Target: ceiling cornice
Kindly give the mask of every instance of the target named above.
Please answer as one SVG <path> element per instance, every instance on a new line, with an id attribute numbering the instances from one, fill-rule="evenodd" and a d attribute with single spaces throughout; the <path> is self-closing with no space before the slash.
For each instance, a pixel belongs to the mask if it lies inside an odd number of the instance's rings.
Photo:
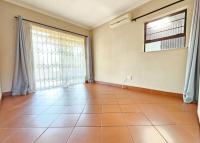
<path id="1" fill-rule="evenodd" d="M 31 6 L 27 4 L 23 3 L 19 2 L 21 3 L 11 0 L 3 0 L 6 2 L 19 6 L 24 8 L 29 9 L 31 10 L 47 16 L 60 20 L 66 22 L 70 24 L 72 24 L 79 27 L 83 28 L 87 30 L 91 30 L 93 28 L 80 24 L 77 23 L 79 22 L 75 22 L 69 19 L 59 16 L 55 14 L 53 14 L 50 12 L 48 12 L 44 10 L 42 10 L 38 8 Z"/>
<path id="2" fill-rule="evenodd" d="M 145 0 L 143 1 L 139 1 L 134 4 L 135 5 L 126 10 L 122 12 L 120 12 L 116 14 L 114 15 L 116 16 L 112 16 L 108 18 L 107 19 L 107 20 L 100 21 L 97 25 L 94 26 L 90 29 L 94 29 L 102 25 L 107 23 L 108 22 L 109 22 L 114 19 L 118 17 L 119 17 L 119 16 L 131 11 L 132 10 L 133 10 L 138 7 L 152 0 Z"/>
<path id="3" fill-rule="evenodd" d="M 50 17 L 58 19 L 63 21 L 74 25 L 85 29 L 88 30 L 92 30 L 104 24 L 105 24 L 115 18 L 136 8 L 142 5 L 147 2 L 151 1 L 152 0 L 147 0 L 141 1 L 139 0 L 134 4 L 135 5 L 126 10 L 121 12 L 119 12 L 114 15 L 103 20 L 98 22 L 99 23 L 95 25 L 90 27 L 88 26 L 86 26 L 74 21 L 61 16 L 59 16 L 50 12 L 43 10 L 40 9 L 35 7 L 22 2 L 19 2 L 11 0 L 3 0 L 9 3 L 11 3 L 18 6 L 29 9 L 36 12 L 43 14 Z"/>

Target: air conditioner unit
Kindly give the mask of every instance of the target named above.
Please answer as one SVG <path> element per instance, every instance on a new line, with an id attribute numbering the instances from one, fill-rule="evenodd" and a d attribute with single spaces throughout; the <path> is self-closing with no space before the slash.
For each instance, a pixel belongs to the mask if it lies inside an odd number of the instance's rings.
<path id="1" fill-rule="evenodd" d="M 132 14 L 128 13 L 115 19 L 111 21 L 109 25 L 110 25 L 110 28 L 113 28 L 123 25 L 123 24 L 131 22 L 131 15 Z"/>

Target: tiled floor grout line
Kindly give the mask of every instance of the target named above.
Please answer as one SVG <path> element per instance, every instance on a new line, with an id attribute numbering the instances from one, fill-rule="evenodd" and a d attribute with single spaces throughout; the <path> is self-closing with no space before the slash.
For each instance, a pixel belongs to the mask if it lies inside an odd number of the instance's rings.
<path id="1" fill-rule="evenodd" d="M 144 112 L 143 110 L 142 112 L 147 119 L 148 120 L 150 120 L 148 121 L 152 124 L 151 125 L 158 133 L 164 140 L 166 143 L 168 143 L 167 139 L 165 139 L 165 138 L 155 126 L 152 121 L 148 118 Z"/>
<path id="2" fill-rule="evenodd" d="M 36 143 L 43 134 L 49 129 L 51 125 L 59 116 L 59 113 L 58 116 L 50 123 L 45 131 L 39 136 L 37 137 L 39 138 L 35 138 L 37 139 L 33 142 Z M 51 106 L 53 106 L 52 104 Z M 54 115 L 55 115 L 55 114 L 54 113 Z M 56 113 L 56 115 L 57 115 L 57 114 Z"/>
<path id="3" fill-rule="evenodd" d="M 81 113 L 80 113 L 78 118 L 75 124 L 72 128 L 72 130 L 69 136 L 66 141 L 66 143 L 68 143 L 69 140 L 73 133 L 74 129 L 75 129 L 78 122 L 79 121 L 82 114 L 83 113 L 86 106 L 86 104 L 85 104 L 83 109 Z"/>
<path id="4" fill-rule="evenodd" d="M 100 143 L 102 143 L 102 131 L 103 127 L 102 124 L 103 126 L 102 119 L 103 109 L 103 105 L 101 103 L 100 107 L 101 105 L 101 114 L 100 112 L 101 116 L 101 120 L 100 133 Z"/>
<path id="5" fill-rule="evenodd" d="M 38 141 L 41 136 L 50 128 L 53 128 L 51 126 L 55 120 L 59 118 L 60 115 L 63 115 L 63 113 L 58 114 L 60 113 L 54 113 L 55 116 L 55 114 L 58 115 L 49 125 L 47 128 L 45 126 L 46 130 L 39 136 L 38 136 L 34 142 L 34 143 Z M 77 123 L 79 119 L 81 115 L 81 114 L 80 112 L 79 117 L 77 121 Z M 73 130 L 75 126 L 74 126 L 71 132 L 71 134 Z M 85 105 L 82 111 L 83 113 L 83 111 L 85 107 Z M 42 127 L 38 127 L 36 128 L 40 128 Z M 61 127 L 59 128 L 63 128 L 65 127 Z M 65 128 L 69 128 L 71 127 L 67 127 Z M 69 137 L 67 140 L 68 142 Z M 53 106 L 55 105 L 50 105 Z M 50 115 L 52 114 L 51 112 Z M 56 128 L 58 127 L 53 127 Z M 48 115 L 47 113 L 46 115 Z M 71 105 L 70 104 L 70 106 L 71 106 Z M 50 108 L 50 107 L 49 106 L 49 108 Z M 73 112 L 73 114 L 74 114 L 74 113 Z"/>
<path id="6" fill-rule="evenodd" d="M 135 143 L 135 141 L 131 133 L 129 126 L 127 124 L 127 128 L 130 135 L 133 143 Z"/>
<path id="7" fill-rule="evenodd" d="M 153 124 L 151 120 L 146 116 L 146 114 L 142 111 L 147 119 L 151 122 L 152 126 L 159 134 L 166 142 L 167 143 L 168 143 L 167 139 L 165 139 L 165 138 L 161 132 L 155 127 L 157 126 L 167 126 L 178 125 L 176 123 L 172 124 L 168 124 L 158 125 Z"/>
<path id="8" fill-rule="evenodd" d="M 100 143 L 104 143 L 102 141 L 102 132 L 103 128 L 108 127 L 118 127 L 116 126 L 103 126 L 102 119 L 101 117 L 101 121 L 100 134 Z M 105 114 L 105 112 L 103 112 L 103 105 L 118 105 L 120 109 L 120 112 L 119 111 L 118 114 L 120 113 L 121 114 L 121 108 L 117 98 L 113 98 L 116 99 L 117 103 L 118 104 L 103 104 L 101 105 L 102 111 L 102 113 L 100 114 Z M 101 116 L 102 116 L 103 115 L 101 115 Z M 132 140 L 132 137 L 131 138 Z M 134 142 L 133 141 L 133 143 L 134 143 Z"/>
<path id="9" fill-rule="evenodd" d="M 167 142 L 165 143 L 168 143 L 167 139 L 165 139 L 165 138 L 162 134 L 156 127 L 156 126 L 153 125 L 152 127 L 159 133 L 157 134 L 160 134 L 162 138 Z"/>
<path id="10" fill-rule="evenodd" d="M 43 131 L 45 132 L 41 132 L 43 133 L 39 135 L 33 142 L 34 143 L 36 143 L 41 136 L 47 131 L 49 127 L 48 127 Z"/>
<path id="11" fill-rule="evenodd" d="M 145 125 L 130 125 L 127 123 L 126 125 L 126 119 L 123 115 L 123 114 L 128 113 L 137 113 L 135 112 L 124 112 L 128 110 L 125 110 L 123 113 L 122 109 L 122 105 L 134 105 L 133 104 L 125 104 L 126 103 L 126 100 L 122 101 L 124 104 L 120 104 L 120 102 L 119 102 L 121 98 L 117 98 L 113 96 L 115 98 L 112 98 L 117 100 L 117 102 L 116 104 L 112 104 L 113 102 L 112 100 L 108 101 L 106 101 L 106 100 L 111 99 L 109 95 L 108 98 L 105 95 L 105 103 L 103 104 L 101 102 L 101 111 L 100 116 L 101 114 L 100 134 L 100 138 L 101 138 L 102 130 L 103 127 L 124 127 L 128 128 L 129 134 L 130 135 L 133 142 L 134 142 L 134 139 L 130 131 L 130 127 L 133 126 L 147 126 Z M 103 126 L 102 114 L 104 114 L 103 111 L 103 105 L 116 105 L 119 106 L 120 110 L 120 112 L 116 112 L 111 108 L 112 111 L 107 113 L 120 114 L 121 114 L 123 119 L 125 123 L 124 125 L 114 126 L 116 125 L 107 126 Z M 69 140 L 73 133 L 76 127 L 100 127 L 98 126 L 77 126 L 78 123 L 81 117 L 81 115 L 86 114 L 91 114 L 93 113 L 84 113 L 84 109 L 85 109 L 87 105 L 98 105 L 100 104 L 95 104 L 96 103 L 94 100 L 94 104 L 89 104 L 87 102 L 82 110 L 82 112 L 80 112 L 75 125 L 73 126 L 64 126 L 59 128 L 70 128 L 71 128 L 71 132 L 68 134 L 70 134 L 68 138 L 66 139 L 66 143 L 70 141 Z M 58 117 L 55 118 L 46 129 L 46 127 L 44 127 L 44 132 L 42 132 L 40 136 L 36 138 L 37 139 L 33 142 L 38 141 L 38 139 L 50 128 L 57 128 L 59 127 L 51 127 L 51 126 L 56 119 L 57 121 L 57 119 L 60 115 L 64 114 L 68 115 L 69 114 L 76 114 L 74 113 L 51 113 L 54 114 L 58 114 Z M 167 142 L 166 140 L 161 133 L 161 132 L 155 127 L 160 125 L 153 124 L 151 120 L 150 119 L 152 118 L 148 118 L 148 116 L 141 108 L 139 113 L 141 113 L 150 121 L 151 125 L 147 125 L 153 127 L 158 133 L 159 134 L 161 135 L 163 139 Z M 52 104 L 50 108 L 53 106 L 66 106 L 64 105 L 58 105 Z M 30 127 L 33 128 L 42 128 L 40 127 Z M 37 117 L 41 115 L 43 114 L 37 114 Z M 170 125 L 172 124 L 163 124 L 166 125 Z M 100 114 L 95 112 L 94 114 Z M 71 105 L 65 105 L 68 106 L 73 106 Z M 76 107 L 77 105 L 75 104 L 74 106 Z M 153 104 L 157 104 L 155 103 L 150 103 Z M 136 104 L 138 103 L 134 103 L 134 104 L 135 105 Z M 143 104 L 147 104 L 149 103 L 145 103 Z M 100 142 L 102 142 L 101 139 L 100 140 Z M 116 93 L 115 93 L 113 94 L 118 94 Z M 132 99 L 130 100 L 135 100 L 133 99 Z M 97 98 L 98 99 L 101 97 Z M 177 125 L 175 124 L 174 124 L 173 125 Z M 109 92 L 111 92 L 110 90 Z M 103 94 L 105 94 L 104 92 Z M 119 96 L 121 97 L 121 95 Z M 126 99 L 125 97 L 124 99 Z M 8 129 L 10 129 L 9 127 Z"/>
<path id="12" fill-rule="evenodd" d="M 125 125 L 131 138 L 133 143 L 135 143 L 134 139 L 129 128 L 129 125 Z"/>
<path id="13" fill-rule="evenodd" d="M 132 141 L 134 143 L 134 141 L 132 135 L 131 135 L 129 130 L 128 125 L 125 125 L 121 127 L 126 127 L 126 128 L 128 131 Z M 117 105 L 119 106 L 120 110 L 120 114 L 122 115 L 122 110 L 121 106 L 119 102 L 119 99 L 117 97 L 116 101 L 117 99 Z M 125 124 L 125 118 L 122 116 L 122 117 Z"/>
<path id="14" fill-rule="evenodd" d="M 135 143 L 133 136 L 132 136 L 131 131 L 130 132 L 129 125 L 128 124 L 124 126 L 126 127 L 133 143 Z M 121 114 L 125 113 L 122 110 L 121 106 L 122 104 L 119 103 L 119 100 L 118 103 L 120 108 Z M 126 122 L 125 119 L 122 115 L 124 122 Z M 124 104 L 124 105 L 127 105 L 127 104 Z M 125 124 L 126 124 L 126 123 Z"/>

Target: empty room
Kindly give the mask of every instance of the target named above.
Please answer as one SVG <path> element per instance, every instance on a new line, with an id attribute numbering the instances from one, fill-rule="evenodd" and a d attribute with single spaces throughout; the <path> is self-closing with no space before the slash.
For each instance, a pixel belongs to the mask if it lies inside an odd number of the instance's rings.
<path id="1" fill-rule="evenodd" d="M 200 0 L 70 0 L 0 0 L 0 123 L 0 143 L 200 143 L 200 13 Z"/>

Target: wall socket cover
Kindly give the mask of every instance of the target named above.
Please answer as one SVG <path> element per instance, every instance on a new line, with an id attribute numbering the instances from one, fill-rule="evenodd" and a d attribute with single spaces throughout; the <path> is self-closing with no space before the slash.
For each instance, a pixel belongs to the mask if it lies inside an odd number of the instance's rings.
<path id="1" fill-rule="evenodd" d="M 129 75 L 125 78 L 128 80 L 132 80 L 132 75 Z"/>

